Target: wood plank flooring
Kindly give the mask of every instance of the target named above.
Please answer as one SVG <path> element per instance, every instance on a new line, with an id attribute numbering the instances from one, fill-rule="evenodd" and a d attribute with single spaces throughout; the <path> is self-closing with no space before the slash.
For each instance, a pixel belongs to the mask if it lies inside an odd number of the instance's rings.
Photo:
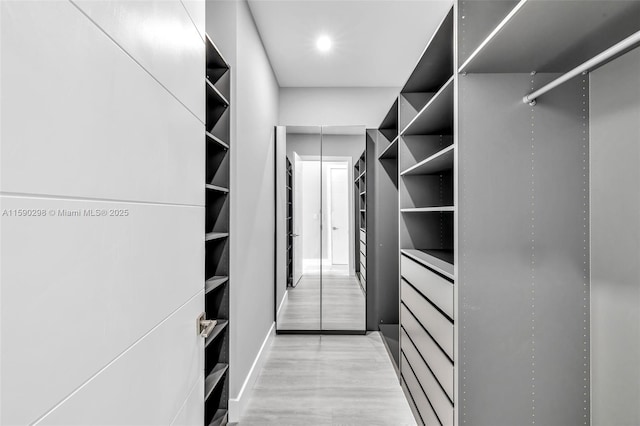
<path id="1" fill-rule="evenodd" d="M 322 310 L 322 330 L 365 330 L 365 297 L 355 276 L 322 273 L 322 309 L 321 302 L 320 285 L 321 279 L 319 274 L 304 274 L 296 288 L 288 288 L 288 297 L 280 312 L 277 323 L 278 330 L 319 330 L 321 326 L 320 309 Z"/>
<path id="2" fill-rule="evenodd" d="M 335 336 L 277 335 L 267 355 L 265 364 L 249 397 L 244 416 L 240 419 L 239 426 L 302 425 L 327 426 L 333 425 L 403 426 L 416 424 L 378 332 L 362 336 Z"/>

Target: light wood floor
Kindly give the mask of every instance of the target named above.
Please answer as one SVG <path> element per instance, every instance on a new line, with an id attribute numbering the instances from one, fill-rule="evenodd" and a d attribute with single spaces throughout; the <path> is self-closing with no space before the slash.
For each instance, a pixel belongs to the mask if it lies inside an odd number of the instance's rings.
<path id="1" fill-rule="evenodd" d="M 333 336 L 277 335 L 270 349 L 264 366 L 250 395 L 245 413 L 237 425 L 242 426 L 298 425 L 331 426 L 337 425 L 400 426 L 416 424 L 378 332 L 362 336 Z"/>
<path id="2" fill-rule="evenodd" d="M 277 323 L 278 330 L 321 330 L 355 330 L 365 330 L 365 297 L 357 280 L 354 276 L 323 273 L 321 279 L 319 274 L 309 275 L 303 275 L 298 284 L 295 288 L 289 288 L 287 299 L 280 312 Z M 320 285 L 322 279 L 322 303 Z M 322 308 L 322 321 L 319 315 Z"/>

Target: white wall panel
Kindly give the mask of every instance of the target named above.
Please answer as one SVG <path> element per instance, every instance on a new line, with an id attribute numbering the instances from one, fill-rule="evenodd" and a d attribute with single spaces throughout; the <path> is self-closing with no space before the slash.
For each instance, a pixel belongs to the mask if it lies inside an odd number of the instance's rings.
<path id="1" fill-rule="evenodd" d="M 132 1 L 126 0 L 98 1 L 92 0 L 73 0 L 85 13 L 137 61 L 204 122 L 204 75 L 205 63 L 204 42 L 189 15 L 179 0 Z M 202 85 L 194 85 L 193 81 L 199 81 Z"/>
<path id="2" fill-rule="evenodd" d="M 201 36 L 204 41 L 205 35 L 205 2 L 201 0 L 181 0 L 189 15 Z"/>
<path id="3" fill-rule="evenodd" d="M 24 2 L 2 1 L 2 67 L 1 71 L 2 147 L 0 191 L 128 200 L 139 200 L 204 205 L 204 126 L 69 2 Z M 167 60 L 163 63 L 158 59 L 163 71 L 171 71 L 194 90 L 198 89 L 200 102 L 204 102 L 203 65 L 191 61 L 188 72 Z M 136 12 L 140 16 L 148 7 L 153 11 L 147 21 L 157 24 L 168 6 L 149 7 L 162 2 L 131 2 L 133 10 L 122 7 L 112 12 L 127 16 L 117 23 L 141 26 L 143 22 L 132 20 Z M 203 56 L 204 47 L 189 20 L 196 44 Z M 176 1 L 177 16 L 189 19 L 182 5 Z M 94 8 L 102 10 L 110 2 L 91 2 Z M 136 30 L 121 29 L 122 34 L 135 38 Z M 152 45 L 147 39 L 135 48 L 144 50 Z"/>
<path id="4" fill-rule="evenodd" d="M 180 426 L 202 426 L 204 419 L 204 390 L 205 386 L 203 376 L 196 383 L 178 414 L 173 421 L 171 425 Z"/>
<path id="5" fill-rule="evenodd" d="M 24 424 L 35 420 L 59 402 L 203 288 L 204 240 L 204 208 L 141 204 L 10 197 L 2 196 L 0 200 L 1 209 L 45 209 L 48 217 L 1 217 L 2 238 L 1 279 L 2 391 L 2 424 Z M 59 217 L 59 209 L 129 209 L 128 217 Z M 152 387 L 155 403 L 164 404 L 164 390 Z M 193 348 L 181 344 L 176 333 L 176 340 L 166 342 L 187 353 Z M 196 311 L 192 310 L 192 323 L 187 325 L 190 333 L 195 329 Z M 148 357 L 140 366 L 164 354 L 148 352 Z M 160 368 L 156 373 L 161 376 L 167 373 Z M 135 381 L 140 379 L 132 373 L 130 379 Z M 57 217 L 49 216 L 54 209 Z"/>
<path id="6" fill-rule="evenodd" d="M 204 303 L 204 293 L 201 292 L 103 371 L 85 385 L 37 424 L 46 425 L 82 426 L 89 425 L 169 425 L 182 405 L 185 397 L 199 381 L 204 364 L 203 339 L 196 333 L 195 320 Z M 198 422 L 191 421 L 192 425 L 202 425 L 204 414 L 201 398 L 200 406 L 190 400 L 190 411 L 184 415 L 199 416 Z"/>

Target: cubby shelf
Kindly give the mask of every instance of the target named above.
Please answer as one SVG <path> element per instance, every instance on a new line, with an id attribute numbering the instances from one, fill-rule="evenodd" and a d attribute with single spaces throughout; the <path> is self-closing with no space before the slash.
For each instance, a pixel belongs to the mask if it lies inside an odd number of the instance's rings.
<path id="1" fill-rule="evenodd" d="M 205 402 L 210 397 L 216 387 L 222 383 L 222 379 L 224 375 L 228 369 L 228 364 L 224 363 L 217 363 L 209 375 L 205 378 Z"/>
<path id="2" fill-rule="evenodd" d="M 388 140 L 393 141 L 398 135 L 398 99 L 396 98 L 395 102 L 385 116 L 379 128 L 379 132 Z"/>
<path id="3" fill-rule="evenodd" d="M 218 320 L 217 324 L 216 325 L 210 335 L 206 338 L 205 343 L 205 348 L 209 346 L 212 342 L 216 340 L 218 336 L 220 336 L 221 332 L 225 330 L 225 329 L 228 325 L 228 320 Z"/>
<path id="4" fill-rule="evenodd" d="M 401 253 L 406 256 L 439 273 L 453 280 L 454 278 L 454 254 L 453 250 L 429 249 L 402 249 Z"/>
<path id="5" fill-rule="evenodd" d="M 419 135 L 442 134 L 451 134 L 453 126 L 453 110 L 454 80 L 453 75 L 434 96 L 430 100 L 411 122 L 402 130 L 401 135 Z"/>
<path id="6" fill-rule="evenodd" d="M 206 137 L 208 142 L 215 144 L 223 149 L 227 150 L 229 149 L 229 145 L 216 136 L 211 133 L 207 131 L 206 132 Z"/>
<path id="7" fill-rule="evenodd" d="M 412 93 L 435 92 L 449 79 L 452 73 L 453 65 L 453 10 L 452 8 L 442 21 L 429 41 L 412 73 L 400 93 Z"/>
<path id="8" fill-rule="evenodd" d="M 420 213 L 443 212 L 451 212 L 455 211 L 455 206 L 438 206 L 436 207 L 432 207 L 410 208 L 402 208 L 401 211 L 403 213 Z"/>
<path id="9" fill-rule="evenodd" d="M 212 420 L 209 424 L 209 426 L 222 426 L 226 424 L 227 424 L 228 418 L 228 411 L 225 409 L 220 409 L 215 412 L 215 413 Z"/>
<path id="10" fill-rule="evenodd" d="M 207 95 L 210 95 L 213 102 L 228 106 L 230 102 L 226 98 L 215 86 L 209 79 L 205 79 L 207 87 Z"/>
<path id="11" fill-rule="evenodd" d="M 205 294 L 215 290 L 225 284 L 228 280 L 228 276 L 215 276 L 213 277 L 208 279 L 205 283 Z"/>
<path id="12" fill-rule="evenodd" d="M 211 232 L 206 234 L 205 235 L 205 241 L 210 241 L 220 239 L 227 238 L 229 234 L 228 233 L 216 232 Z"/>
<path id="13" fill-rule="evenodd" d="M 521 0 L 459 68 L 458 72 L 479 73 L 495 73 L 566 72 L 637 31 L 637 24 L 640 19 L 640 2 L 626 1 L 549 1 Z"/>
<path id="14" fill-rule="evenodd" d="M 402 176 L 409 175 L 422 175 L 439 173 L 440 172 L 453 169 L 454 151 L 454 146 L 451 145 L 446 148 L 427 158 L 402 172 L 401 173 Z"/>
<path id="15" fill-rule="evenodd" d="M 230 68 L 229 64 L 225 60 L 216 46 L 211 39 L 208 34 L 205 34 L 206 48 L 206 66 L 208 69 L 215 68 L 226 69 Z"/>
<path id="16" fill-rule="evenodd" d="M 228 193 L 229 191 L 229 189 L 224 187 L 219 186 L 210 184 L 206 184 L 205 187 L 208 190 L 214 191 L 222 193 Z"/>
<path id="17" fill-rule="evenodd" d="M 397 158 L 398 154 L 398 136 L 396 136 L 391 142 L 383 151 L 379 156 L 378 158 L 381 159 L 393 159 Z"/>

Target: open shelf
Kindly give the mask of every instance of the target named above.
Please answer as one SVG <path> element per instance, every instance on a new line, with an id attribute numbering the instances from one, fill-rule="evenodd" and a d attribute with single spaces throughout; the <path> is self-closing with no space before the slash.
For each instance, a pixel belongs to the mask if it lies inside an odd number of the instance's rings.
<path id="1" fill-rule="evenodd" d="M 209 375 L 205 378 L 205 402 L 210 397 L 213 391 L 218 385 L 222 383 L 222 379 L 228 368 L 228 364 L 224 363 L 217 363 Z"/>
<path id="2" fill-rule="evenodd" d="M 431 207 L 409 208 L 402 208 L 401 211 L 403 213 L 418 213 L 441 212 L 451 212 L 455 211 L 455 206 L 439 206 L 437 207 Z"/>
<path id="3" fill-rule="evenodd" d="M 228 233 L 218 232 L 211 232 L 206 234 L 205 235 L 205 241 L 210 241 L 220 239 L 227 238 L 229 234 Z"/>
<path id="4" fill-rule="evenodd" d="M 205 294 L 215 290 L 224 284 L 228 281 L 228 276 L 215 276 L 205 281 Z"/>
<path id="5" fill-rule="evenodd" d="M 396 136 L 391 142 L 383 151 L 379 156 L 378 158 L 381 159 L 393 159 L 397 158 L 398 154 L 398 136 Z"/>
<path id="6" fill-rule="evenodd" d="M 588 1 L 555 1 L 521 0 L 459 68 L 459 72 L 478 73 L 528 73 L 533 71 L 545 73 L 562 73 L 570 70 L 637 31 L 640 18 L 640 2 L 596 0 Z M 473 25 L 472 20 L 465 25 Z"/>
<path id="7" fill-rule="evenodd" d="M 401 135 L 419 135 L 442 134 L 451 134 L 453 127 L 453 105 L 454 91 L 453 76 L 445 84 L 431 99 L 412 121 L 402 130 Z"/>
<path id="8" fill-rule="evenodd" d="M 401 249 L 401 253 L 406 256 L 443 275 L 453 280 L 454 278 L 454 254 L 453 250 L 425 249 Z"/>
<path id="9" fill-rule="evenodd" d="M 228 324 L 228 320 L 218 320 L 218 321 L 211 334 L 206 338 L 205 343 L 205 348 L 218 337 L 221 333 L 227 326 Z"/>
<path id="10" fill-rule="evenodd" d="M 227 424 L 228 418 L 228 411 L 225 409 L 220 409 L 215 412 L 215 413 L 212 420 L 209 424 L 209 426 L 222 426 L 226 424 Z"/>
<path id="11" fill-rule="evenodd" d="M 223 141 L 219 138 L 208 131 L 206 131 L 206 135 L 207 141 L 211 143 L 216 144 L 221 148 L 225 150 L 229 150 L 229 145 Z"/>
<path id="12" fill-rule="evenodd" d="M 454 153 L 454 146 L 452 144 L 446 148 L 429 157 L 413 166 L 400 173 L 402 176 L 407 175 L 414 175 L 433 174 L 452 169 L 453 167 Z"/>
<path id="13" fill-rule="evenodd" d="M 215 68 L 226 69 L 230 68 L 229 64 L 225 61 L 219 50 L 216 46 L 211 39 L 208 34 L 205 34 L 206 50 L 206 68 Z"/>
<path id="14" fill-rule="evenodd" d="M 210 184 L 206 184 L 205 187 L 208 190 L 210 190 L 223 193 L 228 193 L 230 189 L 219 186 Z"/>
<path id="15" fill-rule="evenodd" d="M 229 102 L 226 98 L 218 89 L 212 82 L 207 79 L 206 80 L 207 92 L 207 96 L 211 101 L 212 103 L 216 103 L 221 104 L 225 106 L 229 106 Z"/>
<path id="16" fill-rule="evenodd" d="M 388 140 L 393 141 L 398 135 L 398 101 L 397 97 L 394 103 L 382 121 L 379 127 L 379 132 L 383 134 Z"/>
<path id="17" fill-rule="evenodd" d="M 452 8 L 442 21 L 430 40 L 429 41 L 418 63 L 400 93 L 415 92 L 435 92 L 449 79 L 453 72 L 453 10 Z"/>

